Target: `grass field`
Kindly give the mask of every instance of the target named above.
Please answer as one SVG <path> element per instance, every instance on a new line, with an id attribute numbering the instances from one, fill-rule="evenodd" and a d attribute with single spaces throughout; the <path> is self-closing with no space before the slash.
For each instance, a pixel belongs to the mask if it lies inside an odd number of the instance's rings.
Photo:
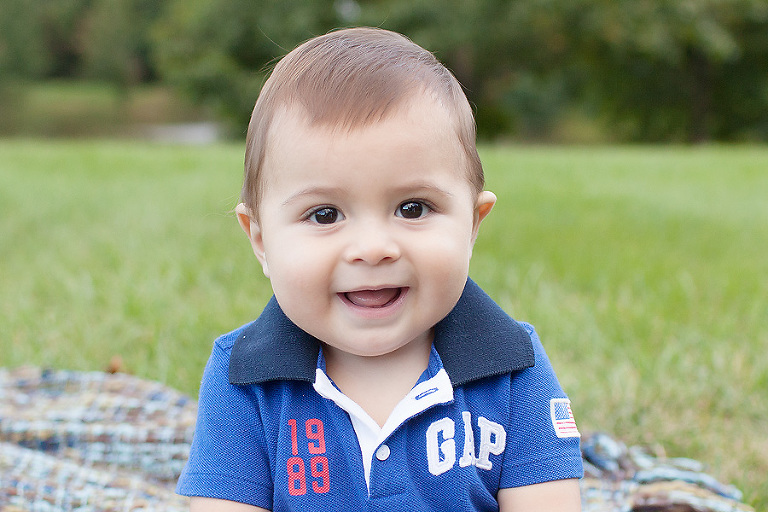
<path id="1" fill-rule="evenodd" d="M 472 276 L 515 317 L 534 322 L 571 399 L 582 431 L 607 431 L 627 442 L 662 446 L 670 455 L 696 458 L 710 464 L 710 473 L 741 488 L 752 506 L 768 510 L 768 204 L 768 147 L 697 147 L 570 148 L 566 147 L 483 147 L 488 186 L 501 199 L 485 224 L 473 257 Z M 80 370 L 105 368 L 113 356 L 121 356 L 128 370 L 194 394 L 214 337 L 254 318 L 271 292 L 231 212 L 240 189 L 242 145 L 222 145 L 200 148 L 153 145 L 148 143 L 0 141 L 0 366 L 31 364 Z"/>

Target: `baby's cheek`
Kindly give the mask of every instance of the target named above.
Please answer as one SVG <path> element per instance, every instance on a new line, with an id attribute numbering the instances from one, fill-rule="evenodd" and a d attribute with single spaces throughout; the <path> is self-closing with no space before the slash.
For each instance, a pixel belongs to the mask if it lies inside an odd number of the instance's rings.
<path id="1" fill-rule="evenodd" d="M 311 272 L 313 268 L 320 266 L 322 261 L 321 252 L 313 247 L 289 242 L 282 245 L 281 250 L 270 253 L 269 263 L 274 272 L 278 272 L 282 275 L 284 279 L 302 279 L 301 275 Z"/>
<path id="2" fill-rule="evenodd" d="M 443 237 L 435 237 L 424 245 L 430 249 L 424 254 L 437 269 L 444 269 L 452 271 L 466 267 L 468 264 L 472 249 L 471 241 L 469 238 L 445 236 Z"/>

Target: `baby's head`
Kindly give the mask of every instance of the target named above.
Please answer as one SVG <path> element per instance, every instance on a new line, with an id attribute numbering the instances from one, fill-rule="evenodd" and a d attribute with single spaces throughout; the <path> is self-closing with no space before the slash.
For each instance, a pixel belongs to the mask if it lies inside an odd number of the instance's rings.
<path id="1" fill-rule="evenodd" d="M 472 112 L 458 82 L 432 55 L 400 35 L 377 29 L 348 29 L 314 39 L 288 54 L 276 67 L 256 103 L 248 134 L 243 202 L 235 208 L 239 220 L 284 312 L 296 325 L 323 342 L 328 365 L 336 353 L 371 357 L 397 352 L 406 347 L 430 348 L 432 329 L 457 303 L 466 283 L 473 246 L 481 222 L 494 206 L 495 195 L 483 189 L 483 174 L 475 146 L 475 132 Z"/>
<path id="2" fill-rule="evenodd" d="M 465 157 L 467 178 L 476 194 L 483 190 L 484 178 L 481 163 L 475 146 L 476 130 L 471 108 L 458 81 L 432 54 L 400 34 L 373 28 L 354 28 L 337 31 L 315 38 L 299 46 L 280 61 L 265 84 L 255 105 L 248 130 L 245 159 L 245 175 L 241 199 L 256 221 L 264 182 L 264 164 L 270 141 L 270 131 L 277 117 L 289 110 L 299 109 L 311 126 L 333 130 L 350 131 L 369 126 L 397 113 L 411 102 L 429 98 L 447 111 L 456 135 L 456 142 Z"/>

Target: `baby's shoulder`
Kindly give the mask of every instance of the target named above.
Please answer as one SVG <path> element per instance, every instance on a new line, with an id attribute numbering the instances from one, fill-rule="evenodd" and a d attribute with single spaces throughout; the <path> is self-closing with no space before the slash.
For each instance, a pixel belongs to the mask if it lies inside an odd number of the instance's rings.
<path id="1" fill-rule="evenodd" d="M 217 349 L 227 352 L 230 352 L 239 338 L 243 335 L 244 331 L 254 322 L 252 321 L 234 330 L 220 336 L 215 340 L 214 344 Z"/>

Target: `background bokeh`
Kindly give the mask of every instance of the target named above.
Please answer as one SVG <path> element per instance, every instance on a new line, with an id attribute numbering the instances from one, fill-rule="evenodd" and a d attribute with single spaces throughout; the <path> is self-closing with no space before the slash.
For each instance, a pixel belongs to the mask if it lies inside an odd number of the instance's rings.
<path id="1" fill-rule="evenodd" d="M 239 136 L 270 64 L 300 42 L 338 27 L 357 25 L 378 26 L 402 32 L 434 52 L 459 78 L 476 108 L 480 134 L 484 138 L 572 142 L 680 141 L 768 141 L 768 1 L 759 0 L 338 0 L 2 0 L 0 22 L 0 133 L 80 133 L 89 131 L 71 120 L 52 127 L 39 120 L 51 102 L 63 108 L 51 95 L 62 94 L 60 82 L 87 81 L 110 86 L 101 93 L 102 109 L 88 101 L 80 123 L 117 124 L 120 119 L 134 122 L 210 118 L 226 122 L 232 136 Z M 147 99 L 136 92 L 153 85 L 171 86 L 173 93 L 183 91 L 190 103 L 182 106 L 155 96 Z M 60 88 L 41 92 L 31 84 L 57 80 Z M 90 129 L 99 134 L 104 127 Z"/>

